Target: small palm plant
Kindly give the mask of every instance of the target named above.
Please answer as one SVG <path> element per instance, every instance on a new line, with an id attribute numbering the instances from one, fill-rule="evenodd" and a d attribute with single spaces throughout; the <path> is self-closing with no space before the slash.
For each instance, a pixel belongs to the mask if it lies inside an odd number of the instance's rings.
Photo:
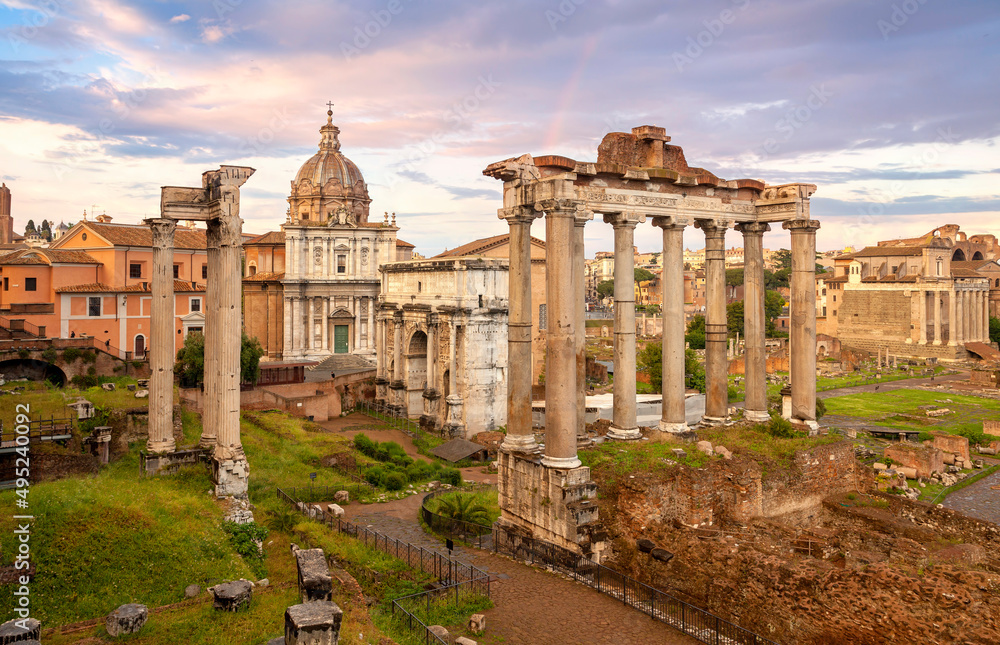
<path id="1" fill-rule="evenodd" d="M 464 493 L 454 493 L 437 498 L 437 505 L 435 513 L 448 519 L 486 526 L 490 525 L 489 511 L 485 505 L 479 501 L 474 494 Z"/>

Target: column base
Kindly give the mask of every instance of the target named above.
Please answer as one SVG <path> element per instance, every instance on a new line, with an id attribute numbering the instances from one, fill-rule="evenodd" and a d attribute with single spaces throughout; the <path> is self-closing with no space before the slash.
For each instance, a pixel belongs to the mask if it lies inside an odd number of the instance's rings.
<path id="1" fill-rule="evenodd" d="M 547 455 L 542 457 L 541 462 L 546 467 L 555 469 L 568 470 L 578 468 L 582 466 L 582 462 L 577 457 L 567 458 L 552 457 Z"/>
<path id="2" fill-rule="evenodd" d="M 606 436 L 611 439 L 627 441 L 634 441 L 643 438 L 638 427 L 624 429 L 611 426 Z"/>
<path id="3" fill-rule="evenodd" d="M 808 432 L 811 437 L 819 433 L 819 426 L 816 420 L 808 419 L 799 419 L 793 418 L 791 421 L 792 425 L 798 429 L 802 429 Z"/>
<path id="4" fill-rule="evenodd" d="M 934 340 L 931 344 L 935 346 L 939 346 L 943 344 L 942 343 L 940 340 Z"/>
<path id="5" fill-rule="evenodd" d="M 513 435 L 507 434 L 501 444 L 499 449 L 509 452 L 535 454 L 540 451 L 540 447 L 536 441 L 533 434 L 523 435 Z"/>
<path id="6" fill-rule="evenodd" d="M 217 497 L 231 497 L 246 498 L 248 490 L 249 466 L 245 456 L 241 455 L 233 458 L 221 460 L 215 456 L 212 461 L 212 479 L 215 484 L 215 493 Z"/>
<path id="7" fill-rule="evenodd" d="M 158 455 L 173 452 L 176 448 L 175 442 L 173 438 L 167 440 L 157 441 L 147 441 L 146 452 L 153 455 Z"/>
<path id="8" fill-rule="evenodd" d="M 757 423 L 765 423 L 770 421 L 771 417 L 766 411 L 754 410 L 748 410 L 744 409 L 744 419 Z"/>
<path id="9" fill-rule="evenodd" d="M 203 434 L 199 442 L 199 447 L 204 448 L 209 450 L 213 450 L 217 443 L 217 437 L 213 436 L 207 436 Z"/>
<path id="10" fill-rule="evenodd" d="M 700 422 L 701 425 L 710 426 L 717 426 L 724 425 L 728 421 L 728 417 L 717 417 L 703 416 Z"/>

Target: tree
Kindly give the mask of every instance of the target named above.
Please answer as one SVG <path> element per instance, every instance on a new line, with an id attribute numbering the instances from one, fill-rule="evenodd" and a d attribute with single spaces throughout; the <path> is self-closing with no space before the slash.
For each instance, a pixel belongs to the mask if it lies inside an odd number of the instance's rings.
<path id="1" fill-rule="evenodd" d="M 645 269 L 639 268 L 634 268 L 634 281 L 638 283 L 647 281 L 652 279 L 656 276 L 649 271 Z"/>
<path id="2" fill-rule="evenodd" d="M 744 301 L 736 301 L 727 305 L 727 331 L 729 336 L 734 338 L 737 334 L 744 337 L 744 320 L 745 312 Z"/>
<path id="3" fill-rule="evenodd" d="M 685 339 L 692 349 L 705 349 L 705 317 L 700 314 L 694 316 L 687 326 L 687 331 Z"/>
<path id="4" fill-rule="evenodd" d="M 25 237 L 29 236 L 36 232 L 35 224 L 32 219 L 29 219 L 25 226 Z"/>
<path id="5" fill-rule="evenodd" d="M 637 357 L 637 365 L 644 373 L 649 375 L 651 387 L 655 391 L 662 391 L 662 343 L 648 343 Z M 705 375 L 704 368 L 698 360 L 696 353 L 691 349 L 687 349 L 685 353 L 685 388 L 705 392 Z"/>
<path id="6" fill-rule="evenodd" d="M 184 346 L 178 351 L 175 372 L 182 383 L 192 386 L 204 381 L 204 336 L 198 332 L 191 332 L 185 339 Z M 241 340 L 241 382 L 255 384 L 259 378 L 259 361 L 263 355 L 263 351 L 257 339 L 249 337 L 243 332 Z"/>
<path id="7" fill-rule="evenodd" d="M 740 269 L 726 269 L 726 282 L 727 286 L 738 286 L 744 284 L 744 269 Z"/>
<path id="8" fill-rule="evenodd" d="M 791 269 L 792 259 L 791 251 L 787 249 L 780 249 L 772 255 L 772 262 L 782 269 Z"/>
<path id="9" fill-rule="evenodd" d="M 613 296 L 614 290 L 614 280 L 609 280 L 599 283 L 597 286 L 597 291 L 599 295 L 603 298 L 608 298 Z"/>
<path id="10" fill-rule="evenodd" d="M 765 332 L 767 336 L 774 337 L 777 332 L 774 320 L 781 315 L 786 302 L 784 298 L 776 291 L 766 291 L 764 304 L 766 324 Z"/>
<path id="11" fill-rule="evenodd" d="M 52 237 L 51 224 L 47 219 L 43 219 L 40 227 L 38 232 L 43 239 L 47 241 L 51 241 Z"/>
<path id="12" fill-rule="evenodd" d="M 1000 343 L 1000 318 L 990 317 L 989 322 L 989 338 L 992 343 Z"/>

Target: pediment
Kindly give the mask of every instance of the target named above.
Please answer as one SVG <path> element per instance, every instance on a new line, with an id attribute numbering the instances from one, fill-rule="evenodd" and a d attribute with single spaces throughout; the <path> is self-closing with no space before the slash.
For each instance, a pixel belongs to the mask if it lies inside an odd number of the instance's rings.
<path id="1" fill-rule="evenodd" d="M 355 315 L 345 308 L 341 307 L 330 313 L 330 318 L 334 318 L 347 319 L 353 320 Z"/>

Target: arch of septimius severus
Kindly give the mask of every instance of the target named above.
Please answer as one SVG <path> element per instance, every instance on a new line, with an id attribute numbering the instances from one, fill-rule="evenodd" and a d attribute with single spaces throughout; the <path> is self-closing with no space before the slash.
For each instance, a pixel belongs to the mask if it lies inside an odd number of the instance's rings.
<path id="1" fill-rule="evenodd" d="M 820 223 L 810 218 L 809 198 L 817 186 L 803 182 L 771 186 L 754 179 L 723 180 L 702 169 L 688 166 L 681 148 L 670 144 L 663 128 L 642 125 L 627 133 L 610 133 L 601 141 L 596 162 L 579 162 L 562 156 L 523 156 L 493 163 L 483 173 L 504 182 L 503 207 L 497 212 L 510 226 L 508 429 L 500 455 L 500 527 L 512 535 L 599 557 L 601 538 L 596 532 L 596 488 L 577 456 L 577 438 L 584 426 L 584 226 L 598 215 L 615 229 L 615 372 L 612 438 L 627 440 L 640 438 L 636 420 L 635 357 L 635 312 L 632 282 L 634 228 L 647 221 L 662 229 L 663 240 L 662 433 L 688 434 L 684 402 L 683 230 L 690 225 L 704 232 L 706 247 L 706 424 L 721 424 L 728 415 L 728 373 L 725 286 L 725 233 L 731 227 L 742 233 L 745 258 L 746 419 L 767 420 L 763 252 L 762 235 L 778 222 L 791 234 L 791 378 L 793 423 L 815 428 L 816 382 L 815 236 Z M 546 406 L 544 450 L 536 444 L 531 423 L 531 343 L 530 226 L 541 216 L 545 221 L 547 252 Z"/>

